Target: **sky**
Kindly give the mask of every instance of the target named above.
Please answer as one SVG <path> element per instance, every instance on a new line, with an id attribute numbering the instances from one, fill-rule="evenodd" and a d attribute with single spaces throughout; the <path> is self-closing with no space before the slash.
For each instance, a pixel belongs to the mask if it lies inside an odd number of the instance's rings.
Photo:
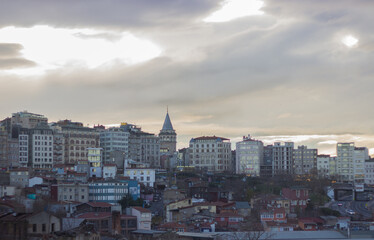
<path id="1" fill-rule="evenodd" d="M 50 121 L 69 119 L 82 122 L 86 125 L 102 124 L 109 126 L 125 122 L 139 125 L 146 131 L 158 133 L 162 126 L 168 106 L 171 121 L 178 135 L 178 148 L 187 147 L 190 138 L 205 135 L 214 135 L 230 138 L 233 145 L 248 133 L 267 144 L 277 141 L 294 141 L 296 145 L 306 145 L 311 148 L 318 148 L 320 153 L 336 154 L 336 142 L 355 142 L 357 146 L 367 146 L 374 155 L 374 113 L 372 109 L 374 80 L 374 49 L 373 16 L 374 1 L 366 0 L 181 0 L 89 0 L 46 1 L 42 0 L 0 0 L 0 119 L 9 117 L 12 113 L 25 110 L 47 116 Z"/>

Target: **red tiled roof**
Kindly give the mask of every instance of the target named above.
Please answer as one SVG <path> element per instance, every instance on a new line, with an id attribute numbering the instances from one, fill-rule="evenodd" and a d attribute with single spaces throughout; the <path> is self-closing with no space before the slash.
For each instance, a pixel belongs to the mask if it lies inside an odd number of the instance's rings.
<path id="1" fill-rule="evenodd" d="M 104 202 L 88 202 L 86 203 L 92 207 L 111 207 L 112 205 L 108 203 Z"/>
<path id="2" fill-rule="evenodd" d="M 84 213 L 78 216 L 77 218 L 92 219 L 101 219 L 108 218 L 113 214 L 110 212 L 86 212 L 88 213 Z"/>
<path id="3" fill-rule="evenodd" d="M 147 209 L 140 207 L 132 207 L 135 209 L 139 211 L 139 212 L 146 213 L 151 213 L 151 211 Z"/>

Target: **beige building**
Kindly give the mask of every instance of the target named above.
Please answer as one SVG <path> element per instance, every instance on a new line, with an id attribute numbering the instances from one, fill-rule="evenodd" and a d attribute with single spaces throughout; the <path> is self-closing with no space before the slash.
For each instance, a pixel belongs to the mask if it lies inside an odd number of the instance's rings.
<path id="1" fill-rule="evenodd" d="M 18 125 L 24 128 L 29 128 L 27 129 L 34 128 L 40 123 L 44 123 L 47 124 L 49 119 L 44 116 L 39 114 L 30 113 L 26 111 L 22 111 L 24 112 L 13 113 L 12 115 L 11 122 L 12 125 Z"/>
<path id="2" fill-rule="evenodd" d="M 59 134 L 62 134 L 63 140 L 61 138 L 63 149 L 63 153 L 64 163 L 76 163 L 79 161 L 87 161 L 88 159 L 87 152 L 87 148 L 96 148 L 100 146 L 99 139 L 99 134 L 94 128 L 84 127 L 82 123 L 77 122 L 73 122 L 69 120 L 58 121 L 54 126 L 55 128 L 59 127 Z"/>
<path id="3" fill-rule="evenodd" d="M 318 150 L 316 149 L 308 149 L 307 146 L 301 145 L 303 146 L 298 146 L 298 148 L 293 150 L 293 158 L 294 170 L 294 174 L 300 175 L 317 174 L 317 160 Z"/>
<path id="4" fill-rule="evenodd" d="M 195 167 L 195 168 L 211 172 L 216 172 L 233 171 L 232 166 L 231 144 L 229 139 L 220 137 L 212 136 L 202 136 L 204 137 L 192 138 L 190 141 L 189 151 L 190 157 L 190 165 Z"/>

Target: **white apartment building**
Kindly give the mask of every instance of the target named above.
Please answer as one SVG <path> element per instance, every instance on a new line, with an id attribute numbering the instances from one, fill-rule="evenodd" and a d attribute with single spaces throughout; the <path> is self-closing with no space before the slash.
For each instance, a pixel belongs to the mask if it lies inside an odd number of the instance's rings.
<path id="1" fill-rule="evenodd" d="M 365 161 L 365 184 L 372 185 L 374 185 L 374 160 L 367 160 L 369 161 Z"/>
<path id="2" fill-rule="evenodd" d="M 155 169 L 141 168 L 125 168 L 124 172 L 124 176 L 126 176 L 133 180 L 137 180 L 139 183 L 143 183 L 146 186 L 150 187 L 154 187 L 155 179 Z"/>
<path id="3" fill-rule="evenodd" d="M 51 129 L 46 125 L 44 125 L 30 130 L 31 144 L 32 151 L 31 152 L 31 164 L 32 168 L 36 168 L 51 169 L 53 168 L 53 133 Z"/>
<path id="4" fill-rule="evenodd" d="M 365 179 L 365 161 L 369 159 L 368 149 L 364 147 L 355 147 L 354 143 L 337 143 L 337 173 L 339 176 L 341 181 L 348 182 L 360 183 L 364 183 Z"/>
<path id="5" fill-rule="evenodd" d="M 279 142 L 275 142 L 272 148 L 273 158 L 272 166 L 273 176 L 278 175 L 289 174 L 293 174 L 293 155 L 294 143 L 292 142 L 285 142 L 283 145 Z"/>
<path id="6" fill-rule="evenodd" d="M 245 174 L 251 176 L 260 176 L 260 167 L 263 163 L 264 151 L 263 143 L 260 141 L 252 139 L 249 134 L 247 137 L 243 136 L 243 141 L 236 143 L 236 174 Z"/>
<path id="7" fill-rule="evenodd" d="M 338 143 L 337 146 L 337 173 L 339 176 L 339 180 L 349 182 L 354 181 L 353 166 L 353 162 L 354 147 L 355 149 L 354 143 Z"/>
<path id="8" fill-rule="evenodd" d="M 202 136 L 204 137 L 192 138 L 190 141 L 189 154 L 190 152 L 190 164 L 196 168 L 204 170 L 211 172 L 216 172 L 233 171 L 232 166 L 231 144 L 229 139 L 220 137 L 212 136 Z"/>

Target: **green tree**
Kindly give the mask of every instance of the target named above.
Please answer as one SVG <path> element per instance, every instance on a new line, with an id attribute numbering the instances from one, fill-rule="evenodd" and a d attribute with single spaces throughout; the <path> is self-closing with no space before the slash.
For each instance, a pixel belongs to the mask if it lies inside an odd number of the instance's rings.
<path id="1" fill-rule="evenodd" d="M 120 200 L 118 202 L 122 207 L 122 209 L 124 209 L 128 207 L 135 206 L 143 206 L 143 204 L 144 200 L 141 198 L 137 198 L 135 201 L 133 198 L 130 194 L 127 194 Z"/>

